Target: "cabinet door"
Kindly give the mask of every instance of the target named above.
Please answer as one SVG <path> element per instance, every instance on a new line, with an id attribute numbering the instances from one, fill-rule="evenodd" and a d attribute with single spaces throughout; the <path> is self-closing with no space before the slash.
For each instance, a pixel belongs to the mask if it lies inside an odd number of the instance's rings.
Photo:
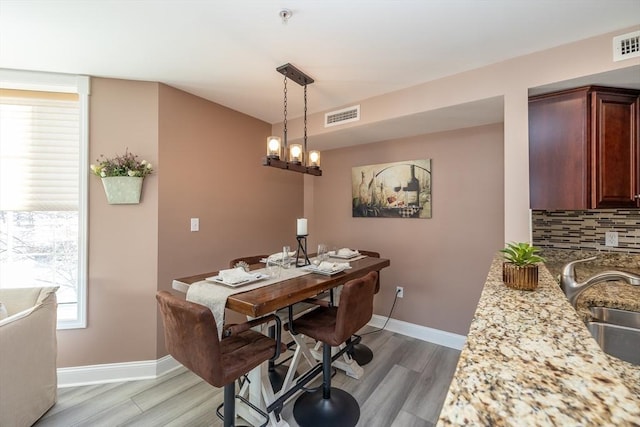
<path id="1" fill-rule="evenodd" d="M 589 208 L 590 180 L 589 107 L 589 98 L 587 89 L 565 93 L 547 95 L 531 98 L 529 105 L 529 150 L 530 182 L 530 205 L 531 209 L 554 210 L 576 210 Z"/>
<path id="2" fill-rule="evenodd" d="M 593 152 L 592 183 L 592 207 L 598 208 L 621 207 L 635 208 L 639 206 L 638 201 L 635 196 L 639 193 L 640 175 L 639 168 L 640 162 L 638 125 L 639 111 L 638 96 L 598 92 L 593 92 L 592 97 L 592 108 L 593 126 L 592 141 L 594 148 Z"/>

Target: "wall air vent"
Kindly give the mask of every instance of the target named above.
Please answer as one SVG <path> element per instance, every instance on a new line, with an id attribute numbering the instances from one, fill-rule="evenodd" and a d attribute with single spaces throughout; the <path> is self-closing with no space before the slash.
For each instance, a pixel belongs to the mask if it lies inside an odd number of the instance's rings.
<path id="1" fill-rule="evenodd" d="M 635 31 L 635 32 L 624 34 L 613 38 L 613 61 L 619 61 L 640 56 L 640 31 Z"/>
<path id="2" fill-rule="evenodd" d="M 331 112 L 325 114 L 325 127 L 327 127 L 339 125 L 360 120 L 360 104 L 355 106 L 349 107 Z"/>

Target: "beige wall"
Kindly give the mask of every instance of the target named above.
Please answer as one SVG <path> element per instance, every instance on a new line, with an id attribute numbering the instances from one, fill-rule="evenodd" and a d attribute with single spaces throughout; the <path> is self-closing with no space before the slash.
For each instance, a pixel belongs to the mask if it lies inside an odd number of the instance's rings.
<path id="1" fill-rule="evenodd" d="M 396 286 L 403 286 L 405 297 L 397 302 L 392 318 L 466 335 L 474 311 L 492 258 L 503 242 L 503 128 L 499 124 L 364 145 L 323 153 L 323 178 L 313 178 L 313 204 L 305 212 L 313 221 L 309 244 L 316 245 L 319 240 L 332 246 L 375 250 L 391 260 L 391 266 L 383 271 L 381 277 L 381 291 L 375 298 L 375 314 L 387 316 L 391 306 Z M 425 158 L 432 158 L 432 176 L 433 218 L 427 219 L 351 218 L 351 168 L 355 166 Z"/>
<path id="2" fill-rule="evenodd" d="M 309 141 L 312 148 L 313 136 L 353 128 L 446 107 L 499 96 L 504 97 L 504 166 L 505 204 L 504 241 L 530 241 L 530 222 L 528 184 L 528 170 L 528 92 L 529 88 L 632 66 L 640 66 L 640 57 L 618 62 L 612 61 L 612 36 L 639 29 L 635 27 L 607 34 L 480 68 L 365 100 L 360 101 L 362 119 L 358 122 L 327 128 L 323 126 L 324 112 L 309 115 Z M 301 138 L 301 128 L 300 119 L 289 119 L 290 139 Z M 281 133 L 281 123 L 273 126 L 274 134 Z"/>
<path id="3" fill-rule="evenodd" d="M 529 241 L 531 237 L 528 178 L 528 92 L 530 88 L 640 64 L 640 58 L 613 63 L 611 41 L 614 35 L 626 33 L 630 28 L 619 31 L 462 73 L 392 93 L 360 101 L 362 121 L 337 127 L 323 128 L 324 113 L 313 114 L 309 120 L 310 142 L 317 135 L 348 129 L 468 102 L 500 96 L 504 99 L 503 148 L 498 151 L 486 151 L 495 156 L 484 159 L 502 175 L 501 209 L 497 216 L 486 218 L 487 213 L 473 208 L 473 214 L 460 222 L 460 217 L 440 210 L 437 194 L 442 168 L 434 161 L 434 219 L 429 221 L 440 226 L 422 225 L 415 230 L 411 224 L 391 223 L 393 228 L 382 220 L 365 221 L 349 218 L 350 212 L 346 209 L 331 216 L 332 222 L 325 222 L 330 196 L 321 192 L 328 182 L 333 182 L 333 158 L 344 159 L 337 168 L 343 180 L 351 166 L 359 164 L 388 162 L 399 159 L 395 142 L 383 142 L 354 148 L 330 150 L 322 154 L 324 175 L 321 179 L 305 178 L 305 214 L 318 222 L 314 231 L 320 236 L 339 237 L 338 230 L 351 238 L 338 243 L 346 245 L 363 245 L 371 242 L 371 247 L 392 260 L 392 267 L 383 273 L 383 278 L 389 285 L 376 300 L 376 314 L 386 314 L 396 285 L 408 287 L 407 298 L 413 299 L 402 301 L 393 317 L 429 327 L 466 334 L 491 258 L 490 253 L 508 241 Z M 464 226 L 468 237 L 491 230 L 495 235 L 474 239 L 473 269 L 460 268 L 456 261 L 457 254 L 445 230 L 457 230 Z M 454 133 L 439 134 L 441 155 L 452 156 L 458 145 L 446 143 L 455 141 Z M 410 246 L 415 252 L 409 251 L 400 243 L 405 236 L 412 237 L 414 232 L 428 240 L 422 245 Z M 299 120 L 290 120 L 291 138 L 299 137 Z M 424 263 L 434 267 L 414 271 L 419 259 L 429 260 Z M 462 198 L 477 197 L 480 193 L 470 189 Z M 350 200 L 349 196 L 334 196 L 337 204 Z M 275 133 L 281 131 L 279 123 L 272 128 Z M 453 241 L 458 241 L 466 232 L 460 232 Z M 431 140 L 432 136 L 426 135 L 418 140 Z M 447 202 L 451 193 L 445 192 Z M 463 213 L 451 207 L 456 214 Z M 406 262 L 407 256 L 415 262 Z M 494 227 L 500 221 L 499 230 Z"/>
<path id="4" fill-rule="evenodd" d="M 286 244 L 294 247 L 296 219 L 303 214 L 303 179 L 301 174 L 260 166 L 266 150 L 266 138 L 270 133 L 270 125 L 250 117 L 167 86 L 160 85 L 160 127 L 159 150 L 162 169 L 158 176 L 160 185 L 159 198 L 158 289 L 170 289 L 171 279 L 226 268 L 230 259 L 241 256 L 277 252 Z M 165 354 L 162 327 L 158 328 L 158 357 Z M 191 217 L 200 218 L 200 232 L 189 232 L 189 226 Z"/>
<path id="5" fill-rule="evenodd" d="M 166 354 L 155 299 L 157 289 L 171 289 L 171 279 L 226 267 L 230 258 L 247 254 L 270 253 L 280 250 L 282 244 L 295 244 L 295 220 L 303 212 L 303 179 L 301 175 L 260 166 L 270 128 L 266 123 L 162 84 L 93 78 L 90 108 L 90 159 L 93 164 L 100 154 L 110 156 L 128 149 L 154 165 L 155 173 L 145 179 L 141 203 L 137 205 L 108 205 L 99 178 L 90 178 L 88 314 L 88 328 L 58 331 L 58 366 L 63 367 L 150 360 L 158 359 Z M 189 229 L 191 217 L 200 217 L 200 231 L 192 233 Z"/>
<path id="6" fill-rule="evenodd" d="M 491 254 L 505 240 L 529 240 L 527 94 L 531 87 L 640 64 L 640 58 L 613 63 L 611 57 L 611 36 L 630 31 L 624 30 L 485 67 L 360 102 L 363 120 L 344 127 L 359 126 L 495 96 L 504 97 L 504 128 L 492 126 L 385 142 L 323 153 L 324 177 L 303 177 L 285 171 L 253 166 L 261 163 L 266 135 L 280 130 L 260 121 L 157 83 L 92 78 L 90 152 L 92 162 L 100 153 L 111 155 L 128 148 L 156 165 L 157 173 L 145 180 L 142 205 L 108 206 L 99 179 L 90 179 L 90 239 L 87 329 L 59 331 L 59 367 L 156 359 L 164 354 L 154 299 L 156 289 L 168 289 L 171 278 L 226 266 L 227 258 L 248 253 L 276 251 L 282 243 L 294 244 L 295 218 L 303 214 L 310 218 L 311 247 L 321 238 L 329 243 L 370 247 L 392 260 L 392 266 L 383 273 L 383 291 L 376 299 L 376 313 L 386 315 L 394 286 L 404 285 L 408 296 L 396 307 L 395 318 L 452 332 L 466 333 Z M 353 165 L 426 157 L 434 158 L 434 218 L 415 224 L 411 221 L 350 218 L 349 195 L 339 195 Z M 458 161 L 482 174 L 484 180 L 504 186 L 489 195 L 492 201 L 504 199 L 501 209 L 487 203 Z M 476 254 L 471 268 L 459 268 L 455 260 L 461 243 L 472 244 Z M 309 116 L 310 143 L 314 134 L 342 130 L 322 127 L 323 112 Z M 297 120 L 290 120 L 290 140 L 300 136 L 302 127 Z M 200 217 L 201 232 L 189 233 L 190 217 Z M 476 151 L 481 161 L 474 162 L 466 153 Z M 409 250 L 402 242 L 422 239 Z M 465 191 L 457 198 L 451 189 Z M 495 147 L 495 140 L 503 141 L 503 147 Z M 490 172 L 481 163 L 494 165 Z M 475 225 L 486 222 L 486 229 Z M 494 227 L 501 222 L 502 232 Z"/>
<path id="7" fill-rule="evenodd" d="M 156 308 L 152 298 L 157 287 L 158 203 L 158 175 L 154 174 L 144 180 L 142 198 L 140 205 L 108 205 L 100 179 L 92 176 L 89 181 L 89 244 L 87 329 L 58 330 L 58 367 L 65 367 L 155 359 Z M 101 154 L 110 157 L 116 154 L 123 154 L 127 148 L 141 159 L 146 159 L 159 169 L 157 148 L 158 132 L 158 84 L 93 78 L 90 102 L 90 160 L 93 164 Z"/>

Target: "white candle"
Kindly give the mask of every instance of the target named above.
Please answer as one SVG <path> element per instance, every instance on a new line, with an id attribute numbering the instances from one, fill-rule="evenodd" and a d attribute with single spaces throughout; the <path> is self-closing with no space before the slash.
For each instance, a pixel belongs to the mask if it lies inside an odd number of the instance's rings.
<path id="1" fill-rule="evenodd" d="M 297 219 L 297 235 L 300 236 L 307 235 L 307 219 L 303 218 L 299 218 L 301 219 Z"/>

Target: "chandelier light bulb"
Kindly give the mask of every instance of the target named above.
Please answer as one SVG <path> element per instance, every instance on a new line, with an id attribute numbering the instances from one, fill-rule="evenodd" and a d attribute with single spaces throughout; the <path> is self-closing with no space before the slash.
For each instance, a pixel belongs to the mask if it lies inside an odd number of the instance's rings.
<path id="1" fill-rule="evenodd" d="M 308 155 L 309 161 L 308 166 L 315 168 L 319 168 L 320 166 L 320 152 L 316 150 L 311 150 Z"/>
<path id="2" fill-rule="evenodd" d="M 302 146 L 298 144 L 292 144 L 290 148 L 290 161 L 296 163 L 301 163 L 302 161 Z"/>
<path id="3" fill-rule="evenodd" d="M 269 136 L 267 139 L 267 156 L 273 158 L 279 158 L 280 154 L 281 140 L 281 138 L 276 136 Z"/>

